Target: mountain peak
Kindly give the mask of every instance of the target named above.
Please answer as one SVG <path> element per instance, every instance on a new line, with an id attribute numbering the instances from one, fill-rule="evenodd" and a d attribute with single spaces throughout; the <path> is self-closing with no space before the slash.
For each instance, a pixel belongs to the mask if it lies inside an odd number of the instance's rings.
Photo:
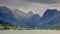
<path id="1" fill-rule="evenodd" d="M 29 17 L 33 16 L 35 14 L 31 11 L 29 11 L 26 15 Z"/>
<path id="2" fill-rule="evenodd" d="M 39 23 L 38 22 L 39 25 L 37 26 L 45 26 L 43 25 L 47 23 L 54 18 L 54 16 L 56 16 L 58 12 L 56 9 L 47 9 L 45 13 L 43 14 L 42 18 L 38 21 Z"/>
<path id="3" fill-rule="evenodd" d="M 0 8 L 6 8 L 6 6 L 0 6 Z"/>
<path id="4" fill-rule="evenodd" d="M 55 9 L 47 9 L 47 10 L 44 14 L 43 16 L 49 16 L 47 17 L 51 16 L 50 17 L 56 14 L 57 14 L 58 11 Z"/>
<path id="5" fill-rule="evenodd" d="M 43 14 L 50 14 L 50 15 L 58 12 L 57 11 L 56 9 L 47 9 L 45 13 Z"/>
<path id="6" fill-rule="evenodd" d="M 47 9 L 47 11 L 57 11 L 57 9 Z"/>
<path id="7" fill-rule="evenodd" d="M 33 14 L 33 12 L 31 11 L 29 11 L 28 14 Z"/>
<path id="8" fill-rule="evenodd" d="M 11 11 L 8 7 L 4 6 L 0 6 L 0 13 L 3 13 L 7 15 L 10 13 L 11 13 Z"/>
<path id="9" fill-rule="evenodd" d="M 26 13 L 18 9 L 14 9 L 14 11 L 18 12 L 20 14 L 26 14 Z"/>
<path id="10" fill-rule="evenodd" d="M 40 15 L 39 14 L 35 14 L 32 16 L 39 16 L 40 18 Z"/>

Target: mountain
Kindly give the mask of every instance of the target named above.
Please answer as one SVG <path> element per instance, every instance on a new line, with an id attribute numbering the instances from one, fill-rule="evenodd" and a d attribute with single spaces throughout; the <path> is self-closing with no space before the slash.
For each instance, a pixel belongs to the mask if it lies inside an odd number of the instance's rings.
<path id="1" fill-rule="evenodd" d="M 24 12 L 20 10 L 16 9 L 12 10 L 12 12 L 16 19 L 19 23 L 17 23 L 23 26 L 29 26 L 25 23 L 28 23 L 29 19 L 30 21 L 31 16 L 33 16 L 34 15 L 32 11 L 31 11 L 27 13 Z"/>
<path id="2" fill-rule="evenodd" d="M 22 11 L 17 9 L 15 9 L 13 10 L 13 9 L 11 10 L 7 7 L 6 6 L 0 6 L 0 26 L 2 23 L 4 25 L 6 24 L 6 25 L 11 25 L 12 24 L 13 25 L 23 26 L 23 27 L 31 27 L 31 28 L 35 28 L 35 27 L 42 28 L 42 27 L 45 27 L 46 28 L 60 27 L 60 11 L 57 11 L 56 9 L 47 9 L 43 15 L 42 17 L 39 14 L 34 14 L 32 11 L 29 11 L 28 13 L 26 13 Z M 7 20 L 8 22 L 6 22 Z M 9 22 L 10 22 L 10 23 Z"/>
<path id="3" fill-rule="evenodd" d="M 31 11 L 28 12 L 28 14 L 27 12 L 25 16 L 30 18 L 30 17 L 34 15 L 35 14 Z"/>
<path id="4" fill-rule="evenodd" d="M 35 24 L 36 20 L 37 22 L 41 17 L 39 16 L 41 15 L 35 14 L 31 11 L 30 11 L 27 13 L 26 13 L 20 10 L 16 9 L 12 12 L 15 17 L 19 22 L 20 25 L 28 27 L 36 27 L 32 24 Z"/>
<path id="5" fill-rule="evenodd" d="M 31 22 L 35 22 L 39 20 L 41 18 L 40 15 L 36 14 L 35 14 L 30 18 L 31 20 Z"/>
<path id="6" fill-rule="evenodd" d="M 55 16 L 56 16 L 58 12 L 57 11 L 56 9 L 52 9 L 51 11 L 51 9 L 47 9 L 47 10 L 42 17 L 38 22 L 36 25 L 36 26 L 40 27 L 44 27 L 45 25 L 46 24 L 50 22 L 54 17 Z M 56 20 L 56 19 L 55 18 L 55 20 Z"/>
<path id="7" fill-rule="evenodd" d="M 15 10 L 12 10 L 13 15 L 19 17 L 16 15 L 18 15 L 24 19 L 25 18 L 29 18 L 35 14 L 31 11 L 30 11 L 27 13 L 24 12 L 20 10 L 16 9 L 13 9 Z"/>
<path id="8" fill-rule="evenodd" d="M 36 22 L 41 18 L 40 15 L 36 14 L 35 13 L 32 17 L 31 15 L 31 19 L 30 17 L 28 21 L 27 19 L 27 26 L 29 26 L 33 28 L 34 27 L 35 27 Z"/>
<path id="9" fill-rule="evenodd" d="M 26 13 L 20 10 L 16 9 L 15 8 L 12 12 L 14 13 L 15 12 L 19 14 L 19 15 L 24 17 L 24 16 Z"/>
<path id="10" fill-rule="evenodd" d="M 24 26 L 28 27 L 26 26 L 31 27 L 27 24 L 29 23 L 31 24 L 29 25 L 34 24 L 29 22 L 33 19 L 31 19 L 33 15 L 34 15 L 32 11 L 28 12 L 29 13 L 25 13 L 22 11 L 17 9 L 13 10 L 10 10 L 8 7 L 4 6 L 0 6 L 0 18 L 10 22 L 12 23 L 10 24 L 22 26 Z"/>
<path id="11" fill-rule="evenodd" d="M 5 26 L 12 26 L 12 24 L 2 19 L 0 19 L 0 25 Z"/>
<path id="12" fill-rule="evenodd" d="M 11 10 L 8 7 L 5 6 L 0 6 L 0 24 L 4 24 L 5 25 L 6 23 L 9 24 L 9 23 L 6 22 L 5 21 L 7 21 L 10 22 L 13 25 L 23 26 L 23 27 L 32 27 L 33 29 L 34 27 L 47 27 L 47 28 L 60 27 L 60 11 L 57 11 L 56 9 L 47 9 L 41 18 L 40 15 L 36 14 L 33 13 L 32 11 L 29 11 L 28 13 L 26 13 L 22 11 L 21 10 L 15 9 L 14 10 L 13 9 Z M 4 20 L 6 20 L 4 21 Z"/>
<path id="13" fill-rule="evenodd" d="M 47 24 L 44 24 L 48 26 L 46 27 L 52 27 L 50 28 L 56 27 L 60 27 L 60 11 L 58 11 L 56 15 L 52 18 L 51 18 Z"/>
<path id="14" fill-rule="evenodd" d="M 10 9 L 5 6 L 0 6 L 0 18 L 8 21 L 12 23 L 11 24 L 17 25 L 16 24 L 16 20 L 12 13 Z"/>
<path id="15" fill-rule="evenodd" d="M 25 17 L 24 17 L 26 13 L 25 13 L 22 11 L 17 9 L 13 9 L 15 10 L 12 10 L 12 12 L 19 25 L 24 25 L 24 21 Z"/>

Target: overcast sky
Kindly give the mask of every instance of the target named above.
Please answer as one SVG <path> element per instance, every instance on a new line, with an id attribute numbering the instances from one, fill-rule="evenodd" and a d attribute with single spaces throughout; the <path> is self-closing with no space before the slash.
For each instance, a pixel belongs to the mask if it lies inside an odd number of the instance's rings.
<path id="1" fill-rule="evenodd" d="M 60 7 L 60 0 L 0 0 L 0 5 L 5 5 L 11 8 L 14 8 L 22 10 L 25 12 L 29 12 L 31 10 L 35 13 L 37 13 L 42 16 L 43 14 L 46 10 L 47 9 L 58 9 L 59 11 Z"/>

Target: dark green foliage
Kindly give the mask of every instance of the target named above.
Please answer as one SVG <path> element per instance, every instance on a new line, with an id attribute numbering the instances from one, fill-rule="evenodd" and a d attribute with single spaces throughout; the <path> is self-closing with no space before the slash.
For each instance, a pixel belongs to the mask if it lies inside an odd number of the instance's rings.
<path id="1" fill-rule="evenodd" d="M 13 25 L 12 24 L 4 20 L 0 19 L 0 25 L 7 26 Z"/>

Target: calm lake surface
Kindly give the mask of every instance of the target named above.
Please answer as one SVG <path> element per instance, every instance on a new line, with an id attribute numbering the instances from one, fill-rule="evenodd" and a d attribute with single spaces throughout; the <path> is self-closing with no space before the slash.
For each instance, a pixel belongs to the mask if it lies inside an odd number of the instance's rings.
<path id="1" fill-rule="evenodd" d="M 1 32 L 0 30 L 0 34 L 60 34 L 60 30 L 2 30 Z"/>

